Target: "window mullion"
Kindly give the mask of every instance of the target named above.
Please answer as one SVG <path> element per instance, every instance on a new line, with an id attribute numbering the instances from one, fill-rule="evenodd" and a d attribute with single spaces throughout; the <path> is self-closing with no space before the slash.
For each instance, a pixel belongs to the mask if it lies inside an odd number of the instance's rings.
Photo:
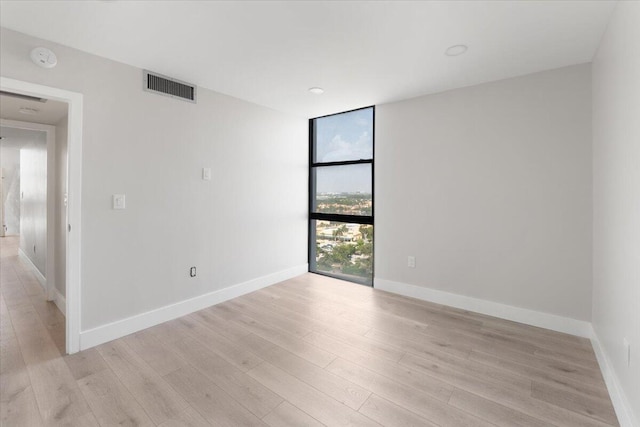
<path id="1" fill-rule="evenodd" d="M 373 159 L 362 159 L 358 160 L 343 161 L 329 162 L 322 162 L 312 163 L 310 167 L 319 167 L 342 166 L 350 165 L 367 164 L 373 164 Z"/>

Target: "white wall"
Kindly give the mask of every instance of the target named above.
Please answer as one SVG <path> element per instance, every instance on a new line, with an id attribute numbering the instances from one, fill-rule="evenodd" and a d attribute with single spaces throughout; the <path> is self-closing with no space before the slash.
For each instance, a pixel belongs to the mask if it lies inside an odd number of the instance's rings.
<path id="1" fill-rule="evenodd" d="M 619 2 L 609 24 L 593 63 L 593 181 L 594 191 L 593 210 L 594 214 L 593 231 L 594 240 L 593 255 L 593 326 L 609 362 L 627 399 L 630 410 L 629 418 L 635 418 L 635 425 L 640 425 L 640 24 L 640 2 Z M 622 343 L 625 336 L 631 344 L 631 365 L 627 367 L 627 352 Z"/>
<path id="2" fill-rule="evenodd" d="M 47 247 L 47 157 L 46 136 L 45 132 L 32 132 L 40 139 L 20 149 L 20 197 L 20 249 L 32 262 L 42 275 L 46 277 Z"/>
<path id="3" fill-rule="evenodd" d="M 591 145 L 590 66 L 585 64 L 378 106 L 376 110 L 375 229 L 375 276 L 379 279 L 428 288 L 580 320 L 589 320 L 591 313 Z M 416 256 L 416 268 L 407 268 L 408 255 Z"/>
<path id="4" fill-rule="evenodd" d="M 20 230 L 20 152 L 18 148 L 4 147 L 0 142 L 0 166 L 2 169 L 4 178 L 0 184 L 3 185 L 2 195 L 4 199 L 3 208 L 4 206 L 3 225 L 6 227 L 5 232 L 5 236 L 18 235 Z"/>
<path id="5" fill-rule="evenodd" d="M 66 242 L 67 228 L 66 213 L 65 196 L 67 192 L 67 147 L 68 125 L 68 117 L 66 116 L 56 124 L 55 141 L 55 162 L 56 166 L 55 171 L 55 253 L 55 285 L 57 290 L 62 296 L 66 296 Z"/>
<path id="6" fill-rule="evenodd" d="M 8 30 L 2 28 L 0 46 L 3 76 L 83 93 L 82 289 L 82 310 L 81 327 L 83 331 L 118 320 L 283 270 L 307 264 L 307 120 L 278 112 L 211 91 L 199 88 L 197 105 L 142 91 L 142 70 Z M 28 60 L 28 51 L 40 45 L 52 48 L 58 56 L 58 66 L 50 71 L 36 67 Z M 111 195 L 126 193 L 127 210 L 111 210 Z M 212 167 L 213 181 L 201 181 L 202 167 Z M 189 266 L 198 266 L 198 277 L 188 278 Z"/>

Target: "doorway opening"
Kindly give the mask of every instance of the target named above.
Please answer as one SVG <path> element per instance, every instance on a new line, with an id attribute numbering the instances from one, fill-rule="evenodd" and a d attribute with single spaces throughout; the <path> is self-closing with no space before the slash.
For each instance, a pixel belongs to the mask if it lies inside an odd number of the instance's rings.
<path id="1" fill-rule="evenodd" d="M 0 168 L 2 175 L 0 190 L 0 243 L 2 252 L 3 296 L 10 314 L 14 304 L 28 306 L 32 314 L 37 315 L 50 332 L 54 341 L 63 354 L 66 350 L 65 336 L 66 286 L 65 272 L 66 244 L 66 156 L 68 117 L 68 104 L 40 98 L 33 98 L 2 91 L 0 95 Z"/>
<path id="2" fill-rule="evenodd" d="M 33 303 L 41 304 L 29 274 L 43 282 L 42 301 L 50 301 L 43 315 L 52 314 L 53 302 L 58 307 L 63 318 L 58 339 L 52 336 L 63 353 L 75 353 L 81 349 L 80 338 L 80 227 L 82 103 L 82 94 L 7 78 L 0 76 L 0 124 L 2 137 L 0 148 L 6 148 L 14 164 L 2 172 L 9 185 L 3 185 L 2 230 L 6 236 L 2 238 L 3 272 L 13 273 L 25 292 Z M 18 183 L 9 184 L 9 168 L 15 183 L 17 170 Z M 4 193 L 13 184 L 13 188 Z"/>

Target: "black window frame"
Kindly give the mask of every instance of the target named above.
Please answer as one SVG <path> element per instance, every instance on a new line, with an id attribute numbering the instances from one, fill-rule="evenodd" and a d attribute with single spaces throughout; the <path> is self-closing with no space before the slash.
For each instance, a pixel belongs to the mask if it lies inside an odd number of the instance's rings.
<path id="1" fill-rule="evenodd" d="M 309 119 L 309 173 L 308 210 L 309 214 L 308 223 L 308 264 L 309 272 L 372 287 L 375 274 L 375 228 L 374 224 L 375 204 L 375 126 L 375 105 L 364 107 L 317 117 Z M 312 228 L 314 220 L 319 220 L 370 225 L 374 226 L 372 245 L 371 263 L 372 267 L 371 283 L 317 270 L 312 270 L 312 266 L 315 262 L 316 242 L 311 240 L 314 235 Z M 315 186 L 313 173 L 315 168 L 322 167 L 355 165 L 360 164 L 371 164 L 371 215 L 354 215 L 314 212 Z M 350 113 L 367 109 L 372 109 L 372 159 L 351 160 L 330 162 L 315 162 L 315 121 L 327 117 Z"/>

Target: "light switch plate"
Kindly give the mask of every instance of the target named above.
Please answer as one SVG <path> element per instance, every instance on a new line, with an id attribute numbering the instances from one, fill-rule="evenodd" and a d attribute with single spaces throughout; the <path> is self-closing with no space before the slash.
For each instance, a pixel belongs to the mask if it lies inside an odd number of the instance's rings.
<path id="1" fill-rule="evenodd" d="M 203 168 L 202 171 L 202 179 L 205 180 L 211 180 L 211 168 Z"/>
<path id="2" fill-rule="evenodd" d="M 415 256 L 408 256 L 407 266 L 410 268 L 415 268 Z"/>
<path id="3" fill-rule="evenodd" d="M 125 209 L 126 206 L 125 201 L 125 195 L 123 194 L 114 194 L 113 197 L 113 209 Z"/>

